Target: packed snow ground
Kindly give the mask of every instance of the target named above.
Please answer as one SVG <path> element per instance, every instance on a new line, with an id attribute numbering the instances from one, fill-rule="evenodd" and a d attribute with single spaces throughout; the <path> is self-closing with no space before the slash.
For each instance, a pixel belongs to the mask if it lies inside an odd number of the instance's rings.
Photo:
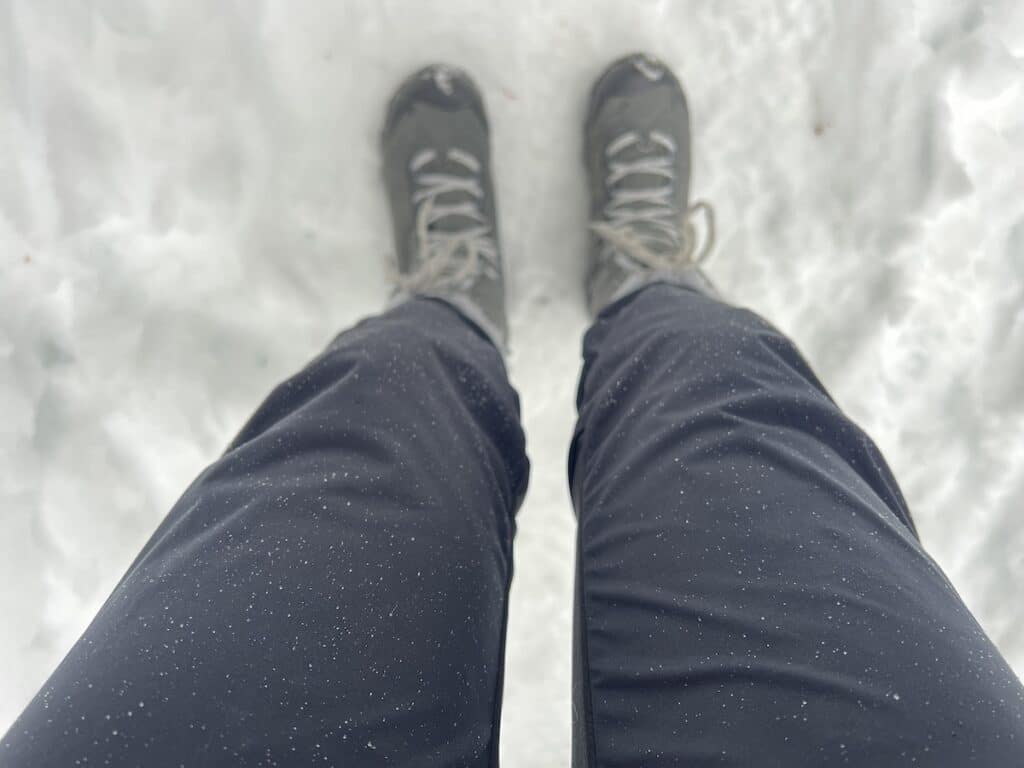
<path id="1" fill-rule="evenodd" d="M 1018 672 L 1024 671 L 1024 302 L 1024 7 L 1016 0 L 730 3 L 639 0 L 254 1 L 2 0 L 0 8 L 0 654 L 0 731 L 6 728 L 77 636 L 182 488 L 219 452 L 269 388 L 312 356 L 336 331 L 384 304 L 389 231 L 378 175 L 377 132 L 388 92 L 411 69 L 438 58 L 464 65 L 477 76 L 490 106 L 505 248 L 511 274 L 512 376 L 522 395 L 534 480 L 520 517 L 508 654 L 502 752 L 511 766 L 568 764 L 572 515 L 564 477 L 584 312 L 578 284 L 586 218 L 579 145 L 581 114 L 589 82 L 612 57 L 640 48 L 658 53 L 676 67 L 689 91 L 695 131 L 694 191 L 717 205 L 720 241 L 709 270 L 726 294 L 766 315 L 794 336 L 836 398 L 880 443 L 911 502 L 923 539 Z"/>

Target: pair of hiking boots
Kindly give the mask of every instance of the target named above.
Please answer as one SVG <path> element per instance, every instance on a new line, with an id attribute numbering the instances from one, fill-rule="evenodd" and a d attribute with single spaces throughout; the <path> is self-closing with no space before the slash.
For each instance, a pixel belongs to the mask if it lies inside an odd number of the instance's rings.
<path id="1" fill-rule="evenodd" d="M 507 343 L 504 279 L 490 157 L 488 122 L 479 90 L 463 70 L 436 64 L 415 73 L 399 87 L 388 108 L 383 137 L 384 177 L 392 213 L 397 257 L 399 295 L 433 296 L 452 303 L 503 349 Z M 592 90 L 585 126 L 585 164 L 589 181 L 591 232 L 585 287 L 589 309 L 594 316 L 605 306 L 651 282 L 675 282 L 709 292 L 713 291 L 698 267 L 711 245 L 713 219 L 706 203 L 689 206 L 690 136 L 687 102 L 678 80 L 666 66 L 649 55 L 635 54 L 614 62 L 598 79 Z M 698 249 L 694 214 L 701 209 L 707 217 L 706 245 Z"/>

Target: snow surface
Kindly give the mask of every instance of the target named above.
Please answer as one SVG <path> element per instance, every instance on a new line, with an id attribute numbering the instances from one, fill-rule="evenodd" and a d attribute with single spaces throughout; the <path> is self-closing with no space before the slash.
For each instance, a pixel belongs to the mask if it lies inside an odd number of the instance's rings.
<path id="1" fill-rule="evenodd" d="M 378 174 L 377 133 L 388 92 L 411 69 L 438 58 L 467 66 L 484 88 L 491 114 L 505 250 L 511 271 L 512 378 L 521 391 L 534 473 L 517 540 L 502 750 L 509 765 L 567 765 L 569 743 L 572 516 L 564 477 L 584 312 L 579 282 L 586 210 L 580 159 L 580 116 L 589 82 L 612 57 L 638 48 L 657 52 L 677 68 L 689 90 L 695 131 L 694 191 L 717 204 L 720 241 L 709 270 L 727 294 L 763 313 L 794 336 L 836 398 L 880 442 L 909 498 L 925 542 L 1018 672 L 1024 671 L 1024 386 L 1024 6 L 1016 0 L 885 2 L 583 0 L 303 1 L 0 0 L 0 659 L 0 729 L 5 729 L 78 635 L 179 492 L 222 448 L 271 386 L 304 363 L 339 329 L 384 305 L 389 231 Z"/>

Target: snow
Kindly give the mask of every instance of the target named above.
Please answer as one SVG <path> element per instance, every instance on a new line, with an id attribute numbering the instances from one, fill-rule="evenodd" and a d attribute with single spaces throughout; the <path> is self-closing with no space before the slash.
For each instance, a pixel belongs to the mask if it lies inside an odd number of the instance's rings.
<path id="1" fill-rule="evenodd" d="M 726 294 L 766 315 L 794 337 L 837 399 L 879 442 L 910 500 L 924 541 L 1019 674 L 1024 668 L 1024 520 L 1024 387 L 1024 6 L 1013 0 L 717 3 L 712 0 L 417 0 L 206 2 L 7 0 L 0 5 L 0 611 L 0 729 L 5 729 L 77 637 L 148 535 L 188 482 L 220 451 L 265 393 L 354 320 L 386 302 L 387 212 L 378 178 L 377 131 L 389 91 L 411 69 L 438 58 L 469 67 L 485 91 L 491 113 L 504 245 L 511 272 L 512 379 L 521 392 L 534 473 L 517 538 L 502 738 L 507 765 L 568 764 L 573 520 L 564 477 L 581 336 L 586 321 L 579 284 L 585 220 L 579 121 L 589 83 L 612 57 L 640 48 L 658 53 L 675 67 L 689 89 L 695 134 L 694 192 L 717 205 L 719 243 L 708 271 Z"/>

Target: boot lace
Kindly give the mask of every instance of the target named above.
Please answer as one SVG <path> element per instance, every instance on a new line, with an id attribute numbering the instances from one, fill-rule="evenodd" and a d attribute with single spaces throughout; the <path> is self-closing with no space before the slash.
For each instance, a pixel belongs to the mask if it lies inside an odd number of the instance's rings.
<path id="1" fill-rule="evenodd" d="M 649 135 L 651 146 L 660 148 L 660 152 L 644 153 L 632 160 L 618 159 L 627 150 L 643 141 L 636 131 L 628 131 L 610 142 L 606 150 L 609 166 L 606 184 L 610 192 L 610 199 L 604 210 L 605 220 L 592 222 L 590 228 L 614 251 L 638 264 L 653 270 L 675 271 L 704 263 L 714 244 L 715 234 L 714 209 L 706 201 L 698 201 L 680 214 L 672 200 L 675 181 L 675 142 L 667 135 L 653 130 Z M 625 180 L 636 175 L 654 177 L 655 183 L 643 187 L 622 184 Z M 694 220 L 698 213 L 704 215 L 704 243 L 698 247 L 698 235 Z"/>
<path id="2" fill-rule="evenodd" d="M 412 294 L 445 286 L 466 287 L 482 274 L 497 277 L 499 272 L 498 251 L 492 228 L 480 206 L 484 193 L 479 174 L 480 162 L 468 152 L 452 148 L 445 153 L 448 168 L 457 168 L 461 173 L 427 169 L 440 157 L 434 149 L 422 149 L 409 162 L 416 186 L 411 200 L 416 207 L 415 227 L 419 254 L 419 267 L 409 274 L 396 276 L 399 287 Z M 437 225 L 446 220 L 448 225 L 442 229 Z"/>

